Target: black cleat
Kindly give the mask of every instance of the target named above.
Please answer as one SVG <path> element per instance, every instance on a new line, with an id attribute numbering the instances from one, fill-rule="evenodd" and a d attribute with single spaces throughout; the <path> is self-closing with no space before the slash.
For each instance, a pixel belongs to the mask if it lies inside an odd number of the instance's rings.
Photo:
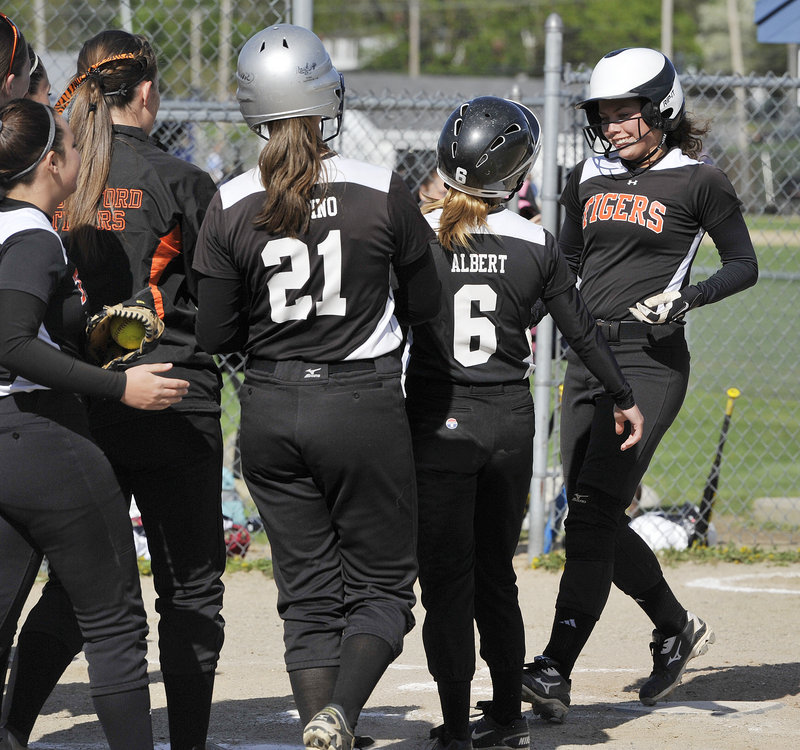
<path id="1" fill-rule="evenodd" d="M 533 662 L 524 665 L 522 680 L 522 700 L 532 704 L 533 713 L 540 716 L 544 719 L 562 723 L 569 710 L 571 681 L 563 677 L 558 670 L 558 663 L 546 656 L 537 656 Z"/>
<path id="2" fill-rule="evenodd" d="M 679 684 L 688 663 L 692 658 L 707 652 L 709 644 L 715 641 L 714 632 L 703 620 L 687 611 L 688 621 L 682 632 L 669 638 L 656 630 L 653 631 L 653 640 L 650 645 L 654 665 L 651 675 L 641 688 L 639 694 L 640 702 L 651 707 L 664 698 Z"/>

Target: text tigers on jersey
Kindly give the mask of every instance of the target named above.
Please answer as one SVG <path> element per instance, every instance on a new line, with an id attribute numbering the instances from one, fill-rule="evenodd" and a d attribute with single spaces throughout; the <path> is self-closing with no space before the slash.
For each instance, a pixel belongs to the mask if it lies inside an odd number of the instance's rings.
<path id="1" fill-rule="evenodd" d="M 647 228 L 657 234 L 661 233 L 663 229 L 663 218 L 666 211 L 665 205 L 644 195 L 621 193 L 599 193 L 590 197 L 585 204 L 583 214 L 583 228 L 592 223 L 599 221 L 620 221 L 634 223 Z"/>

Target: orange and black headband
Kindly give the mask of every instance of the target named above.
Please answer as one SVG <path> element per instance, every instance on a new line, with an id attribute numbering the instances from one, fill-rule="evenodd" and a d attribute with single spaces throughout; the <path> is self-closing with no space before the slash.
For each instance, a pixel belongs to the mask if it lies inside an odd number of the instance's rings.
<path id="1" fill-rule="evenodd" d="M 4 13 L 0 13 L 0 19 L 1 19 L 8 23 L 12 30 L 13 38 L 12 48 L 9 66 L 4 78 L 6 78 L 12 73 L 18 48 L 22 35 L 15 23 L 6 15 Z"/>
<path id="2" fill-rule="evenodd" d="M 78 88 L 89 78 L 98 75 L 102 68 L 110 63 L 120 60 L 141 60 L 141 56 L 135 53 L 123 53 L 111 56 L 89 67 L 86 72 L 75 76 L 66 89 L 55 104 L 54 108 L 57 113 L 61 114 L 65 111 Z M 103 92 L 105 96 L 124 93 L 134 87 L 133 86 L 123 86 L 119 89 L 112 92 Z M 145 78 L 143 77 L 133 85 L 137 85 Z"/>

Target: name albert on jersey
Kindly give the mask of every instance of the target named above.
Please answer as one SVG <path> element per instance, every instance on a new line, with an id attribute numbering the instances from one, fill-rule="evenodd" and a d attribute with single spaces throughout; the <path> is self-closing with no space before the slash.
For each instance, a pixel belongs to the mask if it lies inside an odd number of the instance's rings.
<path id="1" fill-rule="evenodd" d="M 497 273 L 504 274 L 506 271 L 506 261 L 509 255 L 505 254 L 476 252 L 454 252 L 452 261 L 451 272 L 456 273 Z"/>

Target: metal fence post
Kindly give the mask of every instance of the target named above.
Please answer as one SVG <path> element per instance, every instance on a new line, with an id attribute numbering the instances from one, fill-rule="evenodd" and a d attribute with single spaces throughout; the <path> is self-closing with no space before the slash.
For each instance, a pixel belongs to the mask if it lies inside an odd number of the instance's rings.
<path id="1" fill-rule="evenodd" d="M 304 27 L 313 30 L 313 0 L 292 0 L 292 9 L 291 22 L 295 25 Z"/>
<path id="2" fill-rule="evenodd" d="M 548 315 L 538 325 L 536 335 L 536 369 L 534 375 L 534 397 L 536 420 L 533 455 L 533 471 L 530 492 L 528 550 L 528 563 L 544 550 L 545 507 L 546 501 L 545 490 L 548 473 L 548 453 L 550 410 L 552 387 L 552 355 L 553 319 Z M 558 176 L 557 153 L 561 102 L 560 98 L 562 58 L 563 24 L 561 17 L 553 12 L 547 19 L 545 26 L 546 33 L 545 50 L 545 93 L 542 154 L 543 163 L 542 204 L 542 223 L 545 229 L 555 234 L 558 217 Z"/>

